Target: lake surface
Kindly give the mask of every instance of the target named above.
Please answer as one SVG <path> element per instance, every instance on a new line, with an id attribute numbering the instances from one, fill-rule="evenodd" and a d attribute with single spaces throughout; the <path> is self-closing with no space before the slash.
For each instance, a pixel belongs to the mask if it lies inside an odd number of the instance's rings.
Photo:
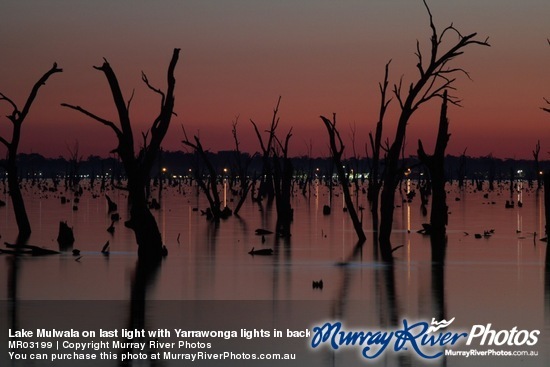
<path id="1" fill-rule="evenodd" d="M 432 266 L 430 238 L 416 233 L 429 218 L 422 215 L 418 194 L 410 203 L 402 201 L 398 192 L 392 238 L 393 247 L 404 246 L 394 251 L 395 263 L 391 268 L 380 263 L 373 248 L 371 218 L 367 209 L 362 212 L 367 241 L 354 257 L 356 236 L 348 216 L 343 210 L 341 190 L 335 188 L 330 216 L 323 215 L 322 208 L 330 200 L 326 186 L 315 185 L 306 197 L 297 191 L 293 200 L 294 216 L 290 240 L 266 234 L 265 241 L 254 233 L 256 228 L 274 229 L 276 218 L 275 204 L 261 206 L 248 200 L 239 214 L 217 224 L 208 222 L 195 208 L 206 208 L 206 199 L 195 188 L 184 185 L 166 188 L 162 194 L 161 209 L 154 212 L 169 253 L 158 268 L 144 271 L 139 265 L 133 232 L 122 225 L 128 217 L 125 193 L 119 190 L 106 192 L 117 203 L 121 217 L 112 236 L 107 230 L 111 222 L 104 193 L 85 191 L 75 212 L 71 193 L 45 192 L 25 182 L 25 198 L 33 232 L 28 244 L 59 250 L 56 240 L 59 222 L 64 221 L 73 228 L 76 241 L 72 247 L 81 251 L 79 260 L 69 250 L 57 255 L 39 257 L 0 255 L 0 299 L 14 306 L 17 312 L 1 315 L 3 323 L 34 328 L 49 320 L 54 326 L 64 318 L 54 311 L 37 319 L 36 309 L 54 309 L 64 302 L 80 312 L 102 313 L 102 321 L 123 328 L 137 316 L 132 305 L 141 304 L 141 323 L 152 328 L 175 324 L 199 327 L 215 325 L 224 329 L 245 327 L 258 328 L 265 323 L 267 328 L 310 328 L 327 320 L 340 320 L 351 327 L 373 330 L 391 329 L 400 326 L 403 319 L 430 321 L 441 316 L 455 319 L 453 327 L 468 331 L 475 324 L 492 324 L 494 329 L 541 330 L 539 340 L 535 348 L 523 348 L 539 351 L 539 357 L 489 358 L 446 357 L 430 364 L 452 366 L 546 366 L 550 364 L 550 288 L 545 271 L 546 244 L 538 240 L 544 228 L 543 192 L 528 188 L 510 193 L 508 184 L 504 183 L 486 197 L 469 186 L 463 190 L 448 185 L 447 201 L 449 208 L 448 240 L 445 266 Z M 364 361 L 357 350 L 343 352 L 311 351 L 303 344 L 286 344 L 285 349 L 296 349 L 301 361 L 283 365 L 340 366 L 356 365 L 421 366 L 426 362 L 408 354 L 389 354 L 374 361 Z M 7 206 L 0 208 L 1 241 L 14 242 L 17 231 L 9 197 L 4 194 Z M 252 256 L 247 253 L 252 249 L 273 248 L 274 256 Z M 505 200 L 520 200 L 523 207 L 505 208 Z M 110 255 L 105 257 L 100 250 L 110 240 Z M 492 230 L 492 236 L 477 239 L 474 234 Z M 365 196 L 359 191 L 358 203 L 368 209 Z M 95 318 L 77 317 L 79 323 L 94 323 Z M 313 289 L 312 282 L 323 279 L 323 289 Z M 228 206 L 233 208 L 238 200 L 228 195 Z M 70 199 L 69 203 L 61 204 L 61 195 Z M 68 327 L 77 320 L 65 318 Z"/>

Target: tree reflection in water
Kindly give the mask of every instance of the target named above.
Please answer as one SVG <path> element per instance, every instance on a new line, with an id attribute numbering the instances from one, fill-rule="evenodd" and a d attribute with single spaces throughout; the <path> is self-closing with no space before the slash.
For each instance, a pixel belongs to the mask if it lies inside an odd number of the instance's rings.
<path id="1" fill-rule="evenodd" d="M 129 310 L 129 318 L 127 326 L 127 330 L 147 330 L 146 319 L 147 321 L 147 294 L 150 288 L 154 286 L 162 260 L 149 261 L 142 258 L 138 258 L 131 283 Z M 150 349 L 145 337 L 140 337 L 130 340 L 133 342 L 146 342 L 146 350 L 142 351 L 148 354 L 156 353 L 156 350 Z M 151 366 L 156 367 L 160 367 L 164 364 L 162 360 L 148 360 Z M 118 362 L 120 366 L 128 367 L 133 365 L 133 359 Z M 125 353 L 138 353 L 141 351 L 135 351 L 130 347 L 119 351 L 119 355 Z M 123 339 L 124 342 L 128 340 Z"/>

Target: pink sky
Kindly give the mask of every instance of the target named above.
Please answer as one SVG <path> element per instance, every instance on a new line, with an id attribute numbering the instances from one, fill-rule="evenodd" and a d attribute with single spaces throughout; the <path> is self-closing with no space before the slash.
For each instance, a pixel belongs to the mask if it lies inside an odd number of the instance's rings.
<path id="1" fill-rule="evenodd" d="M 0 13 L 0 48 L 3 56 L 0 60 L 0 90 L 22 106 L 33 84 L 56 61 L 65 72 L 53 76 L 42 89 L 24 126 L 20 152 L 34 152 L 49 156 L 68 156 L 67 146 L 79 141 L 81 154 L 106 156 L 116 144 L 112 130 L 73 111 L 60 107 L 61 101 L 80 105 L 101 116 L 114 120 L 116 115 L 104 75 L 92 68 L 106 57 L 116 72 L 126 97 L 136 89 L 131 111 L 137 137 L 155 116 L 159 100 L 141 83 L 140 72 L 145 71 L 154 85 L 165 89 L 165 74 L 173 47 L 182 49 L 176 73 L 176 113 L 163 148 L 169 150 L 182 150 L 181 123 L 190 134 L 199 131 L 204 146 L 214 151 L 232 149 L 231 122 L 238 114 L 242 149 L 251 152 L 259 150 L 249 119 L 254 119 L 260 126 L 267 127 L 277 97 L 282 94 L 280 134 L 285 134 L 292 125 L 291 155 L 306 154 L 306 144 L 312 143 L 314 156 L 327 156 L 327 136 L 319 116 L 336 112 L 342 134 L 347 137 L 352 123 L 357 126 L 357 151 L 363 157 L 369 130 L 374 130 L 378 112 L 378 82 L 382 79 L 385 63 L 392 58 L 391 83 L 403 75 L 405 83 L 417 77 L 415 53 L 416 39 L 427 47 L 430 33 L 427 14 L 420 0 L 365 1 L 287 0 L 274 2 L 253 0 L 211 1 L 164 1 L 150 2 L 118 1 L 6 0 Z M 492 155 L 504 158 L 530 158 L 537 139 L 541 140 L 543 159 L 549 159 L 550 116 L 540 110 L 544 97 L 550 97 L 550 48 L 547 43 L 550 3 L 546 0 L 511 1 L 507 0 L 470 0 L 450 3 L 432 0 L 430 6 L 439 30 L 451 23 L 464 33 L 478 32 L 480 38 L 489 37 L 492 48 L 472 46 L 452 64 L 470 71 L 473 82 L 459 75 L 456 94 L 463 100 L 463 108 L 449 108 L 451 138 L 447 153 L 458 155 L 466 148 L 469 156 Z M 439 101 L 425 106 L 409 124 L 407 153 L 415 154 L 417 138 L 422 138 L 428 148 L 432 148 L 437 124 Z M 397 107 L 394 103 L 388 116 L 384 135 L 391 138 L 396 124 Z M 8 120 L 2 119 L 0 131 L 5 137 L 10 133 Z M 7 104 L 0 104 L 1 116 L 10 113 Z"/>

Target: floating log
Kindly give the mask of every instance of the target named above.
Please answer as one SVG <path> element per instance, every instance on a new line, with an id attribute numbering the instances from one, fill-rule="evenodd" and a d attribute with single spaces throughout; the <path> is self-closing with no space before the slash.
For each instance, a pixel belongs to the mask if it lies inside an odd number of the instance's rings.
<path id="1" fill-rule="evenodd" d="M 266 235 L 273 234 L 273 232 L 265 229 L 259 228 L 260 229 L 256 229 L 255 232 L 256 235 Z"/>
<path id="2" fill-rule="evenodd" d="M 50 255 L 59 254 L 60 252 L 53 250 L 32 245 L 28 245 L 12 244 L 5 242 L 6 247 L 14 250 L 0 250 L 4 253 L 19 254 L 29 254 L 33 256 L 37 256 Z"/>
<path id="3" fill-rule="evenodd" d="M 256 250 L 255 251 L 254 246 L 249 253 L 251 255 L 268 256 L 273 255 L 273 249 L 262 249 Z"/>

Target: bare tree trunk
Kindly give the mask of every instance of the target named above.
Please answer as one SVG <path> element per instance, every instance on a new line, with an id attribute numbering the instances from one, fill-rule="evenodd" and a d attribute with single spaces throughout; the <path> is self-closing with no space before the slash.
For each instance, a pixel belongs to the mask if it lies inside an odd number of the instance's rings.
<path id="1" fill-rule="evenodd" d="M 162 237 L 155 219 L 150 210 L 147 204 L 147 200 L 145 190 L 145 183 L 143 177 L 132 177 L 128 176 L 128 192 L 131 199 L 129 227 L 133 230 L 135 235 L 138 246 L 138 257 L 141 259 L 154 259 L 159 257 L 162 253 Z"/>
<path id="2" fill-rule="evenodd" d="M 257 198 L 260 202 L 266 194 L 269 202 L 272 202 L 275 197 L 273 182 L 271 160 L 271 153 L 273 141 L 275 137 L 275 132 L 279 122 L 278 111 L 280 104 L 281 96 L 279 96 L 276 106 L 273 111 L 272 119 L 269 131 L 268 129 L 269 136 L 266 145 L 264 142 L 256 124 L 253 120 L 250 120 L 254 128 L 263 153 L 262 160 L 263 163 L 262 168 L 262 174 L 260 178 L 260 185 Z"/>
<path id="3" fill-rule="evenodd" d="M 390 61 L 385 66 L 385 74 L 383 83 L 380 83 L 379 86 L 381 97 L 379 113 L 379 119 L 376 126 L 375 137 L 370 132 L 369 135 L 370 141 L 373 152 L 371 170 L 368 181 L 369 182 L 367 196 L 370 203 L 373 227 L 373 231 L 377 234 L 379 223 L 379 215 L 378 215 L 380 191 L 382 184 L 379 176 L 380 174 L 380 155 L 382 148 L 382 138 L 383 122 L 386 111 L 391 99 L 387 100 L 386 98 L 388 83 Z M 378 240 L 374 242 L 378 245 Z"/>
<path id="4" fill-rule="evenodd" d="M 235 154 L 236 164 L 240 180 L 240 198 L 236 207 L 235 206 L 234 214 L 237 215 L 245 201 L 248 195 L 249 190 L 253 186 L 254 182 L 250 183 L 248 181 L 248 170 L 252 159 L 249 155 L 245 158 L 245 162 L 241 161 L 243 160 L 242 154 L 239 147 L 240 144 L 238 138 L 237 133 L 238 115 L 233 124 L 232 133 L 234 138 L 235 146 Z"/>
<path id="5" fill-rule="evenodd" d="M 459 162 L 459 166 L 457 171 L 458 179 L 458 187 L 463 190 L 464 184 L 464 177 L 466 176 L 466 172 L 465 165 L 466 157 L 465 152 L 466 154 L 466 148 L 460 157 Z"/>
<path id="6" fill-rule="evenodd" d="M 183 130 L 185 138 L 182 143 L 194 149 L 206 166 L 209 174 L 209 181 L 207 185 L 196 168 L 195 171 L 195 178 L 198 184 L 203 190 L 209 203 L 212 219 L 217 222 L 222 218 L 221 201 L 217 189 L 217 181 L 218 175 L 215 169 L 203 148 L 199 138 L 194 136 L 195 143 L 190 142 L 184 128 Z"/>
<path id="7" fill-rule="evenodd" d="M 429 156 L 425 153 L 422 142 L 418 140 L 418 155 L 421 161 L 428 169 L 431 181 L 432 193 L 432 204 L 430 217 L 431 233 L 436 234 L 445 234 L 448 217 L 448 208 L 446 202 L 445 179 L 445 152 L 450 135 L 448 132 L 447 105 L 447 92 L 445 91 L 443 97 L 439 126 L 435 150 L 433 155 Z"/>
<path id="8" fill-rule="evenodd" d="M 535 148 L 532 152 L 534 159 L 534 165 L 535 175 L 537 183 L 537 190 L 539 190 L 542 186 L 542 176 L 540 173 L 539 157 L 540 149 L 540 140 L 538 140 Z"/>
<path id="9" fill-rule="evenodd" d="M 58 68 L 55 62 L 51 69 L 44 74 L 34 85 L 22 110 L 19 110 L 16 104 L 9 98 L 0 92 L 0 101 L 5 100 L 13 109 L 11 115 L 6 116 L 13 125 L 11 142 L 8 142 L 5 138 L 0 136 L 0 142 L 6 146 L 8 152 L 5 167 L 8 177 L 8 185 L 18 228 L 19 234 L 18 238 L 22 240 L 28 239 L 31 233 L 31 229 L 23 199 L 19 185 L 19 178 L 17 170 L 16 158 L 21 135 L 21 127 L 34 101 L 41 86 L 44 85 L 51 75 L 55 73 L 62 72 L 62 69 Z"/>
<path id="10" fill-rule="evenodd" d="M 8 163 L 6 170 L 8 174 L 8 184 L 9 192 L 14 210 L 15 217 L 19 232 L 18 237 L 22 239 L 28 238 L 31 233 L 31 228 L 21 191 L 17 172 L 17 168 L 14 163 Z"/>
<path id="11" fill-rule="evenodd" d="M 360 221 L 353 203 L 349 189 L 349 181 L 345 170 L 342 164 L 341 158 L 345 147 L 338 131 L 336 128 L 336 117 L 334 113 L 332 121 L 321 115 L 321 117 L 327 129 L 329 136 L 331 153 L 338 175 L 340 179 L 345 202 L 352 222 L 360 243 L 364 243 L 366 240 L 366 236 L 363 230 L 361 221 Z M 337 144 L 337 138 L 338 140 L 338 147 Z"/>
<path id="12" fill-rule="evenodd" d="M 291 237 L 291 231 L 290 229 L 293 218 L 293 210 L 291 205 L 292 191 L 292 180 L 294 171 L 292 163 L 290 158 L 288 158 L 288 146 L 289 140 L 292 135 L 290 131 L 286 137 L 284 146 L 275 136 L 275 140 L 278 142 L 283 154 L 282 159 L 274 150 L 273 159 L 273 184 L 275 192 L 275 196 L 277 211 L 277 217 L 276 232 L 283 237 Z"/>

